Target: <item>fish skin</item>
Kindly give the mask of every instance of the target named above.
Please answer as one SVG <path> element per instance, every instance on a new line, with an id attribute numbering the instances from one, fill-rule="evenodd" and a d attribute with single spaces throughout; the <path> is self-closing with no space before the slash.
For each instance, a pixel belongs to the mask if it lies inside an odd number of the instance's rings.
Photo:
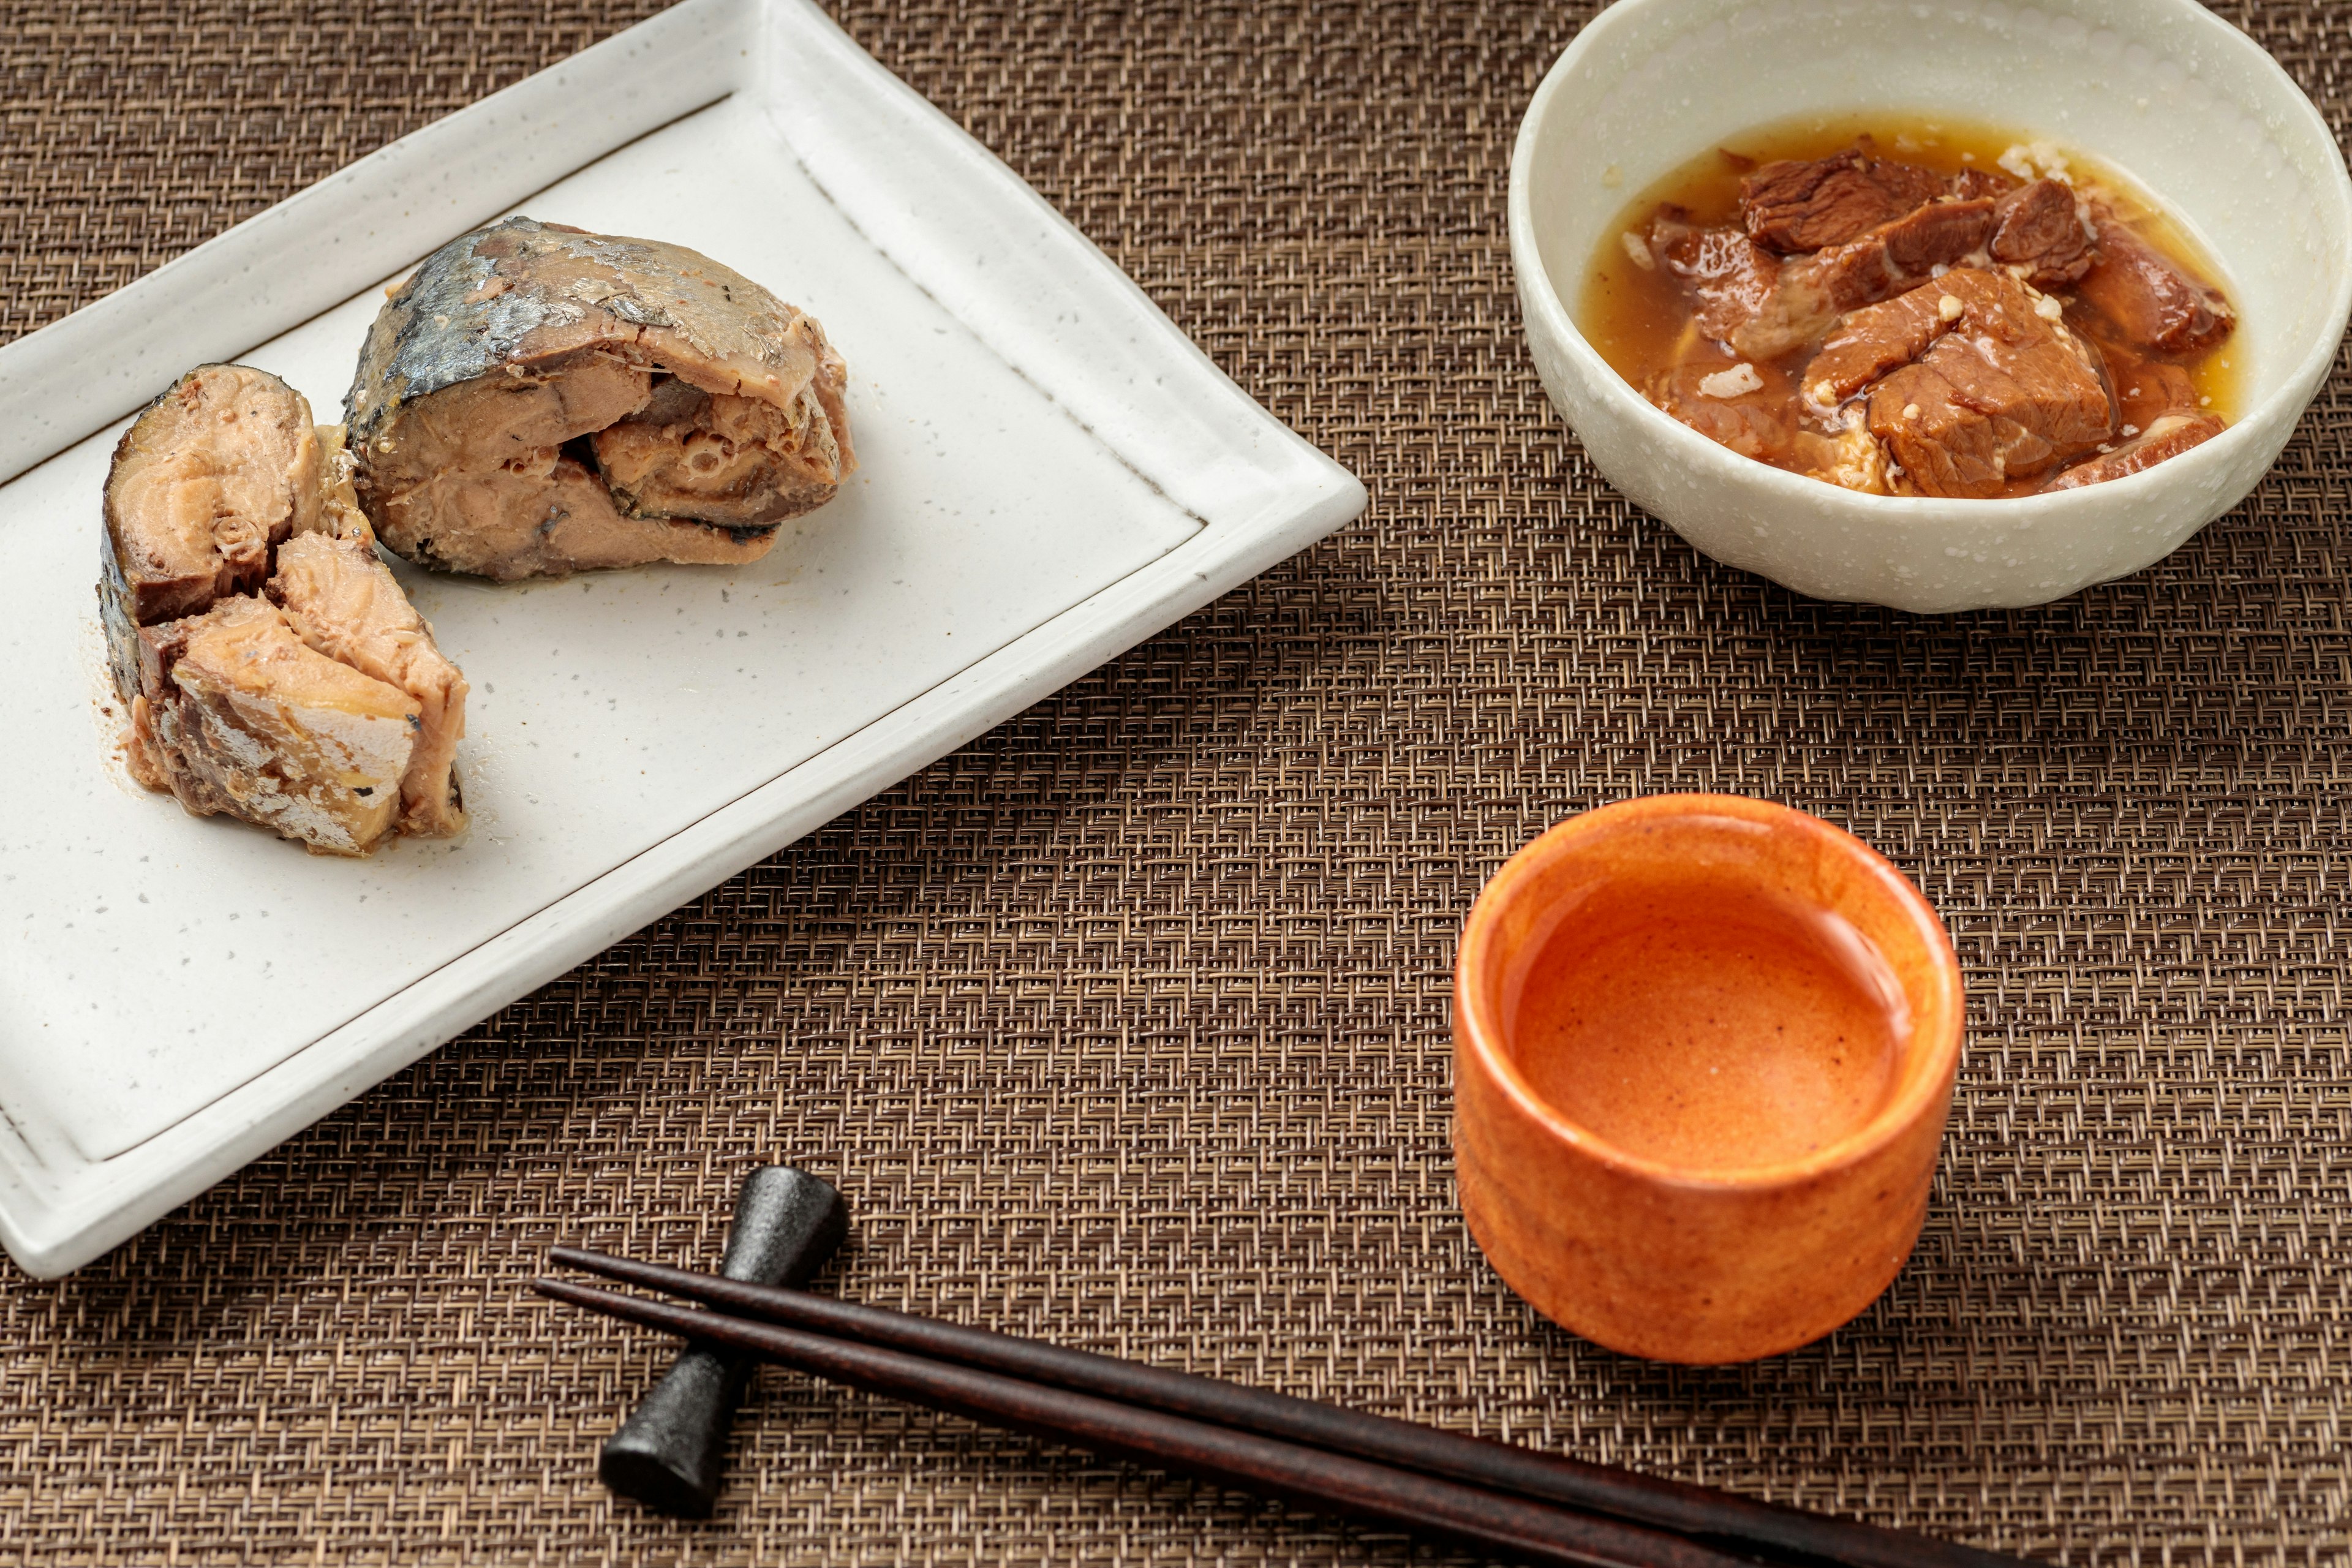
<path id="1" fill-rule="evenodd" d="M 381 310 L 365 342 L 357 374 L 344 402 L 345 426 L 355 445 L 364 447 L 400 405 L 489 374 L 516 355 L 530 333 L 575 326 L 586 314 L 575 304 L 502 289 L 491 292 L 497 262 L 477 252 L 469 236 L 434 252 Z M 436 316 L 462 325 L 446 329 L 436 323 Z"/>
<path id="2" fill-rule="evenodd" d="M 674 333 L 701 359 L 735 369 L 739 382 L 704 389 L 733 393 L 773 376 L 772 401 L 786 403 L 819 370 L 817 352 L 795 339 L 794 327 L 808 318 L 750 280 L 684 247 L 584 231 L 516 216 L 462 237 L 432 254 L 380 312 L 344 409 L 355 445 L 374 435 L 392 403 L 414 401 L 498 370 L 506 363 L 577 348 L 593 338 L 634 342 L 643 328 Z M 564 294 L 531 285 L 550 261 L 576 274 Z M 643 290 L 655 283 L 684 290 L 667 302 L 647 300 Z"/>
<path id="3" fill-rule="evenodd" d="M 134 699 L 139 688 L 139 658 L 138 626 L 131 610 L 131 593 L 111 539 L 102 531 L 100 541 L 100 579 L 98 587 L 101 622 L 108 651 L 109 668 L 117 695 L 127 702 Z"/>
<path id="4" fill-rule="evenodd" d="M 755 559 L 773 544 L 776 523 L 824 503 L 856 466 L 843 394 L 847 371 L 814 321 L 731 270 L 685 247 L 512 217 L 460 237 L 429 256 L 393 293 L 373 323 L 344 405 L 362 504 L 384 545 L 419 564 L 505 580 L 665 560 L 725 563 Z M 566 443 L 600 434 L 646 406 L 665 374 L 718 398 L 745 398 L 782 411 L 803 444 L 775 450 L 771 475 L 805 458 L 824 482 L 768 484 L 764 507 L 748 521 L 712 501 L 722 520 L 647 510 L 562 453 Z M 533 415 L 529 437 L 497 427 L 485 392 L 553 387 L 584 368 L 635 374 L 637 384 L 601 413 L 564 422 Z M 411 416 L 430 402 L 443 413 L 417 423 Z M 563 398 L 541 401 L 560 415 Z"/>

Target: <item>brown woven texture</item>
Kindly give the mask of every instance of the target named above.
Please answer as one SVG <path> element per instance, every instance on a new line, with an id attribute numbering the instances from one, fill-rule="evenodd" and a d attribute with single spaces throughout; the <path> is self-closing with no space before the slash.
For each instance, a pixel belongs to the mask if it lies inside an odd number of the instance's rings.
<path id="1" fill-rule="evenodd" d="M 1546 404 L 1520 341 L 1502 220 L 1509 140 L 1530 91 L 1585 12 L 1564 3 L 1204 5 L 856 0 L 839 14 L 856 38 L 1004 157 L 1115 258 L 1248 391 L 1368 481 L 1366 518 L 471 1032 L 60 1284 L 0 1268 L 0 1562 L 1009 1563 L 1436 1562 L 1428 1548 L 771 1373 L 752 1398 L 718 1518 L 681 1526 L 605 1495 L 594 1450 L 668 1349 L 520 1294 L 552 1241 L 713 1261 L 740 1171 L 785 1159 L 836 1178 L 858 1216 L 841 1291 L 2077 1563 L 2352 1562 L 2352 1059 L 2344 1027 L 2352 571 L 2352 378 L 2337 375 L 2258 495 L 2158 567 L 2042 610 L 1929 620 L 1810 602 L 1701 558 L 1600 482 Z M 1850 826 L 1910 870 L 1953 925 L 1971 984 L 1971 1035 L 1941 1175 L 1917 1255 L 1874 1309 L 1817 1346 L 1739 1370 L 1675 1371 L 1605 1353 L 1538 1320 L 1485 1268 L 1456 1212 L 1449 1156 L 1449 969 L 1457 924 L 1492 868 L 1547 824 L 1601 802 L 1675 788 L 1782 798 Z M 36 328 L 378 145 L 636 19 L 629 0 L 433 0 L 415 5 L 5 0 L 0 55 L 0 333 Z M 2270 0 L 2230 8 L 2346 129 L 2352 9 Z"/>

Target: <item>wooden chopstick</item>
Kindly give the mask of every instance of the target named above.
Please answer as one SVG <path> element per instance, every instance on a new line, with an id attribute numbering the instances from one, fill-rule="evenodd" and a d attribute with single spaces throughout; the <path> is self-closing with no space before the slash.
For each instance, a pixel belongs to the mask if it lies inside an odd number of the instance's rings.
<path id="1" fill-rule="evenodd" d="M 741 1284 L 714 1276 L 560 1247 L 551 1250 L 551 1261 L 705 1302 L 736 1314 L 896 1349 L 1464 1482 L 1643 1524 L 1741 1555 L 1843 1564 L 1848 1568 L 2015 1568 L 2021 1560 L 1905 1532 L 1769 1504 L 1701 1486 L 1666 1480 L 1186 1373 L 856 1304 L 803 1291 Z"/>
<path id="2" fill-rule="evenodd" d="M 1318 1511 L 1405 1526 L 1536 1563 L 1571 1568 L 1754 1568 L 1751 1559 L 1734 1556 L 1681 1536 L 1345 1455 L 929 1357 L 557 1279 L 534 1279 L 538 1292 L 607 1315 L 724 1345 L 825 1378 L 1036 1436 L 1283 1499 Z"/>

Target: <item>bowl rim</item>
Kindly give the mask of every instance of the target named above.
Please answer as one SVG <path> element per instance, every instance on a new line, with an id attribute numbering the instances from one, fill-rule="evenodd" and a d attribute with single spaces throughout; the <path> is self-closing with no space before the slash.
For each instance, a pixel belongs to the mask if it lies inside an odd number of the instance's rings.
<path id="1" fill-rule="evenodd" d="M 1584 61 L 1646 11 L 1720 0 L 1616 0 L 1580 29 L 1546 73 L 1520 120 L 1507 177 L 1506 226 L 1521 304 L 1585 371 L 1602 396 L 1625 408 L 1680 463 L 1703 465 L 1718 477 L 1759 487 L 1801 504 L 1850 505 L 1886 521 L 2041 520 L 2114 505 L 2200 469 L 2221 467 L 2240 448 L 2275 430 L 2283 441 L 2324 384 L 2352 321 L 2352 175 L 2341 155 L 2328 160 L 2325 199 L 2331 199 L 2348 245 L 2335 271 L 2327 317 L 2336 321 L 2336 331 L 2311 345 L 2273 392 L 2242 414 L 2219 436 L 2181 456 L 2119 479 L 2067 489 L 2002 498 L 1882 496 L 1853 490 L 1743 457 L 1678 421 L 1639 395 L 1584 337 L 1545 267 L 1535 230 L 1530 191 L 1538 131 Z M 2253 39 L 2194 0 L 2139 0 L 2144 5 L 2168 10 L 2222 48 L 2237 51 L 2284 92 L 2278 101 L 2326 147 L 2340 146 L 2319 110 L 2276 58 Z"/>
<path id="2" fill-rule="evenodd" d="M 1465 919 L 1456 951 L 1454 990 L 1455 1041 L 1506 1098 L 1520 1119 L 1563 1145 L 1623 1174 L 1677 1190 L 1749 1194 L 1783 1189 L 1862 1164 L 1949 1103 L 1968 1026 L 1965 979 L 1947 926 L 1918 888 L 1885 857 L 1849 831 L 1792 805 L 1750 796 L 1679 792 L 1631 797 L 1572 815 L 1519 847 L 1489 879 Z M 1853 864 L 1915 928 L 1927 954 L 1943 1026 L 1919 1019 L 1910 1043 L 1925 1058 L 1870 1118 L 1842 1138 L 1796 1159 L 1717 1169 L 1677 1164 L 1633 1152 L 1580 1123 L 1535 1092 L 1503 1045 L 1498 990 L 1473 981 L 1488 964 L 1505 909 L 1540 868 L 1582 839 L 1644 820 L 1654 825 L 1687 824 L 1713 818 L 1799 829 Z"/>

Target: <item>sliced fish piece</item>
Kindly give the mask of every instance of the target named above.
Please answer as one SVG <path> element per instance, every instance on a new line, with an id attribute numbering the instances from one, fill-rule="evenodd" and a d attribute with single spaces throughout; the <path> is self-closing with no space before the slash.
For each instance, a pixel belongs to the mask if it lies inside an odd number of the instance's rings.
<path id="1" fill-rule="evenodd" d="M 274 830 L 319 854 L 366 855 L 394 830 L 402 809 L 401 784 L 417 743 L 421 709 L 406 693 L 308 647 L 281 609 L 264 600 L 235 595 L 199 616 L 140 631 L 142 690 L 132 700 L 131 748 L 134 771 L 164 784 L 192 815 L 226 814 Z"/>
<path id="2" fill-rule="evenodd" d="M 306 399 L 273 374 L 236 364 L 205 364 L 186 373 L 137 418 L 118 443 L 104 491 L 105 543 L 100 595 L 116 686 L 126 702 L 137 689 L 137 629 L 203 612 L 223 596 L 256 592 L 269 574 L 272 550 L 295 531 L 320 526 L 326 464 Z"/>
<path id="3" fill-rule="evenodd" d="M 456 746 L 464 732 L 464 710 L 468 687 L 461 673 L 439 650 L 430 628 L 367 541 L 322 533 L 299 535 L 280 547 L 267 594 L 307 647 L 405 694 L 417 707 L 415 742 L 399 784 L 404 832 L 446 837 L 463 829 L 462 796 L 454 772 Z"/>
<path id="4" fill-rule="evenodd" d="M 787 412 L 758 398 L 710 394 L 676 376 L 657 382 L 646 406 L 591 437 L 598 466 L 615 500 L 638 515 L 681 517 L 740 528 L 760 527 L 764 520 L 800 515 L 830 499 L 835 485 L 813 474 L 837 474 L 841 462 L 827 421 L 810 421 L 804 436 L 795 434 Z M 776 456 L 805 439 L 818 446 L 812 463 L 791 463 Z"/>
<path id="5" fill-rule="evenodd" d="M 517 216 L 465 236 L 436 251 L 393 295 L 373 323 L 345 405 L 362 506 L 385 546 L 417 564 L 506 580 L 651 563 L 729 563 L 755 560 L 773 546 L 777 524 L 826 502 L 856 466 L 843 394 L 847 372 L 816 321 L 734 271 L 681 246 L 593 234 Z"/>
<path id="6" fill-rule="evenodd" d="M 353 492 L 353 466 L 340 426 L 312 426 L 308 401 L 276 377 L 244 366 L 205 366 L 183 378 L 125 434 L 108 481 L 100 596 L 115 682 L 131 712 L 128 756 L 134 775 L 198 815 L 229 813 L 326 853 L 365 854 L 393 833 L 450 836 L 465 826 L 453 753 L 463 731 L 467 684 L 377 554 L 373 531 Z"/>

